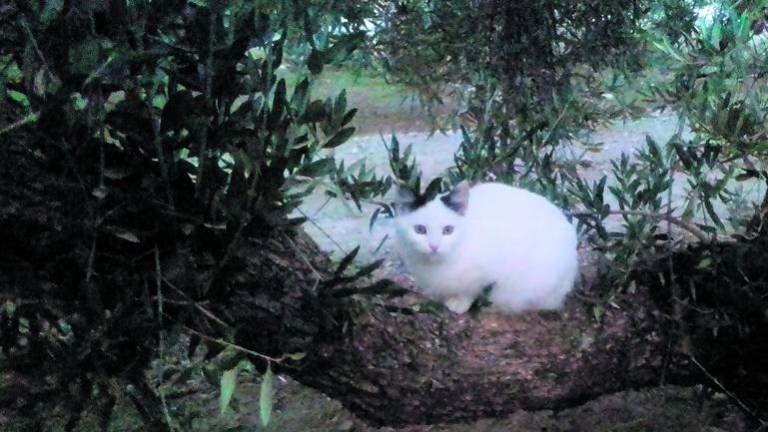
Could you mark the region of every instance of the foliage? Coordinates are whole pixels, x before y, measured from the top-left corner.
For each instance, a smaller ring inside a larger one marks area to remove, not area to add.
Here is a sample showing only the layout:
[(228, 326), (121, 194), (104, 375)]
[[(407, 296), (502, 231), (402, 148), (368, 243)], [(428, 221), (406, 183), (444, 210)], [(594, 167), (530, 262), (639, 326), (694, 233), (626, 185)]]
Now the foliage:
[[(411, 84), (428, 106), (442, 103), (444, 98), (460, 100), (463, 140), (456, 158), (456, 170), (449, 175), (452, 184), (463, 178), (474, 180), (495, 180), (523, 185), (545, 194), (565, 208), (573, 206), (573, 198), (562, 192), (578, 177), (578, 160), (564, 158), (564, 144), (587, 139), (590, 130), (620, 116), (644, 114), (645, 109), (638, 97), (628, 96), (627, 85), (633, 73), (644, 69), (649, 52), (642, 35), (646, 29), (672, 22), (680, 26), (682, 15), (693, 16), (692, 3), (671, 1), (564, 2), (548, 0), (527, 3), (448, 0), (438, 2), (404, 1), (387, 11), (377, 31), (377, 48), (383, 59), (385, 69), (396, 81)], [(446, 124), (436, 118), (436, 127)]]
[[(56, 264), (37, 257), (42, 272), (50, 272), (52, 286), (14, 288), (14, 284), (3, 282), (1, 362), (4, 370), (33, 374), (50, 385), (48, 393), (24, 396), (19, 402), (26, 413), (63, 399), (70, 403), (66, 430), (76, 428), (86, 402), (98, 393), (105, 428), (115, 401), (115, 381), (133, 385), (132, 399), (150, 428), (170, 429), (168, 413), (151, 412), (164, 406), (144, 377), (151, 361), (175, 344), (179, 324), (193, 325), (188, 309), (164, 303), (169, 297), (190, 304), (207, 299), (224, 299), (231, 294), (218, 282), (233, 257), (232, 250), (245, 239), (291, 229), (302, 221), (289, 216), (324, 176), (347, 176), (324, 152), (344, 143), (355, 131), (349, 125), (356, 111), (348, 109), (344, 93), (324, 101), (311, 99), (312, 78), (327, 64), (340, 61), (360, 44), (366, 2), (277, 1), (273, 2), (164, 0), (92, 2), (23, 1), (0, 6), (0, 92), (3, 141), (16, 143), (48, 167), (66, 160), (67, 169), (50, 173), (52, 185), (77, 184), (82, 190), (83, 230), (66, 234), (82, 237), (84, 248), (68, 257), (60, 250)], [(172, 286), (163, 277), (175, 268), (163, 260), (182, 243), (208, 257), (203, 278), (183, 287)], [(310, 45), (307, 57), (294, 59), (307, 67), (293, 89), (277, 76), (287, 43)], [(0, 242), (13, 248), (27, 240), (10, 228), (0, 232)], [(79, 279), (71, 283), (60, 280), (63, 269), (80, 268)], [(222, 350), (208, 341), (210, 357)], [(269, 421), (266, 400), (261, 414)]]
[[(766, 11), (762, 2), (631, 2), (601, 2), (600, 6), (578, 3), (538, 2), (503, 6), (493, 2), (445, 2), (463, 5), (457, 8), (437, 7), (435, 2), (406, 2), (393, 12), (384, 33), (392, 41), (389, 71), (398, 78), (426, 88), (426, 98), (436, 101), (454, 89), (464, 96), (466, 110), (461, 128), (463, 140), (448, 180), (497, 180), (522, 186), (543, 193), (571, 212), (582, 232), (584, 247), (599, 253), (598, 263), (603, 285), (592, 309), (598, 320), (607, 307), (619, 307), (621, 298), (631, 301), (636, 286), (651, 287), (663, 300), (672, 327), (681, 335), (706, 334), (719, 343), (731, 343), (747, 352), (754, 348), (743, 341), (764, 330), (764, 321), (755, 311), (768, 309), (763, 275), (754, 266), (763, 261), (768, 209), (768, 172), (766, 168), (766, 64)], [(589, 140), (589, 130), (616, 118), (667, 109), (674, 110), (680, 119), (668, 142), (658, 143), (648, 137), (646, 147), (612, 162), (611, 172), (592, 183), (581, 178), (581, 156), (573, 150)], [(558, 19), (549, 22), (538, 18), (548, 7), (556, 9)], [(695, 353), (686, 336), (680, 336), (683, 356)], [(399, 172), (410, 177), (409, 184), (417, 184), (418, 172), (412, 169)], [(696, 18), (701, 4), (706, 4), (714, 14)], [(599, 13), (610, 10), (613, 20), (601, 21)], [(590, 37), (592, 28), (601, 34), (598, 46)], [(405, 45), (398, 37), (413, 37), (418, 43)], [(508, 23), (519, 23), (514, 31), (504, 32)], [(756, 388), (753, 382), (740, 382), (740, 388)], [(416, 54), (430, 52), (425, 62)], [(584, 20), (591, 12), (599, 15)]]
[[(605, 60), (593, 54), (623, 45), (632, 32), (632, 21), (641, 15), (641, 4), (634, 2), (594, 2), (590, 4), (553, 1), (547, 0), (522, 4), (488, 1), (451, 1), (428, 2), (416, 0), (395, 3), (387, 12), (378, 28), (379, 47), (386, 53), (386, 66), (401, 79), (454, 83), (471, 82), (471, 76), (480, 73), (493, 75), (508, 88), (521, 88), (534, 81), (518, 81), (542, 73), (563, 73), (568, 65), (576, 64), (589, 58), (598, 63)], [(425, 52), (422, 47), (432, 48)]]
[[(463, 179), (501, 181), (531, 188), (572, 210), (589, 242), (619, 265), (607, 266), (609, 286), (631, 286), (631, 269), (670, 246), (672, 227), (707, 243), (726, 234), (745, 230), (745, 223), (760, 224), (746, 203), (755, 198), (739, 192), (732, 180), (763, 182), (765, 95), (763, 91), (765, 71), (764, 12), (760, 5), (739, 2), (736, 9), (722, 3), (675, 1), (637, 2), (603, 2), (593, 5), (547, 1), (514, 5), (491, 2), (413, 2), (404, 2), (390, 11), (380, 36), (388, 70), (396, 79), (415, 84), (434, 96), (433, 102), (457, 89), (465, 103), (461, 146), (455, 157), (457, 167), (447, 174), (451, 184)], [(679, 114), (679, 126), (668, 143), (649, 141), (644, 149), (614, 162), (611, 174), (591, 184), (581, 179), (579, 143), (588, 142), (591, 129), (627, 115), (643, 115), (651, 110), (672, 108)], [(716, 11), (709, 21), (696, 16), (704, 4)], [(420, 181), (414, 169), (394, 175), (408, 175), (411, 186)], [(688, 185), (680, 199), (681, 183)], [(425, 50), (435, 56), (423, 58)], [(411, 37), (416, 43), (401, 43)]]
[[(763, 241), (768, 207), (766, 156), (766, 18), (758, 2), (721, 3), (711, 22), (696, 25), (696, 1), (558, 1), (511, 2), (476, 0), (361, 2), (202, 0), (71, 2), (29, 0), (0, 5), (0, 136), (4, 149), (20, 150), (43, 168), (32, 186), (80, 196), (76, 207), (64, 209), (82, 216), (83, 225), (58, 227), (37, 236), (10, 224), (0, 228), (0, 240), (10, 255), (27, 257), (44, 283), (12, 282), (0, 273), (2, 291), (0, 362), (2, 369), (37, 379), (45, 391), (20, 397), (21, 411), (40, 412), (62, 401), (71, 414), (65, 429), (74, 430), (89, 399), (98, 402), (102, 426), (106, 429), (121, 384), (149, 427), (164, 431), (174, 426), (162, 394), (169, 381), (200, 372), (221, 389), (220, 411), (227, 411), (236, 399), (237, 366), (246, 354), (226, 352), (233, 329), (190, 311), (233, 295), (221, 282), (242, 242), (290, 231), (303, 221), (292, 217), (300, 202), (328, 178), (334, 183), (327, 194), (360, 202), (385, 194), (394, 182), (411, 189), (423, 202), (462, 179), (503, 181), (532, 188), (571, 209), (591, 247), (604, 254), (608, 299), (594, 307), (595, 316), (638, 283), (661, 285), (675, 300), (698, 307), (696, 292), (681, 293), (685, 276), (658, 263), (692, 235), (704, 249), (732, 234), (751, 245)], [(345, 91), (321, 101), (311, 98), (314, 79), (327, 67), (351, 58), (362, 65), (377, 59), (391, 78), (414, 87), (429, 108), (449, 97), (462, 108), (462, 144), (449, 177), (424, 184), (409, 151), (393, 136), (389, 144), (393, 178), (377, 176), (370, 166), (337, 164), (326, 152), (346, 142), (355, 131)], [(648, 140), (644, 149), (615, 161), (610, 175), (593, 182), (583, 181), (573, 143), (588, 137), (589, 130), (613, 119), (663, 108), (676, 109), (681, 124), (667, 144)], [(751, 314), (741, 321), (736, 301), (698, 321), (714, 329), (749, 331), (756, 310), (765, 310), (765, 294), (753, 265), (744, 266), (746, 282), (737, 282), (732, 259), (702, 252), (683, 262), (699, 282), (722, 272), (749, 294)], [(163, 360), (184, 328), (204, 328), (216, 337), (194, 333), (189, 352), (202, 342), (216, 365), (163, 369), (154, 380), (146, 379), (154, 358)], [(357, 248), (342, 259), (332, 278), (316, 288), (336, 299), (361, 292), (356, 288), (329, 290), (373, 271), (377, 263), (349, 273)], [(248, 353), (266, 362), (259, 413), (266, 424), (270, 419), (272, 357)], [(170, 285), (163, 275), (184, 273), (189, 265), (199, 270), (184, 287)], [(183, 243), (186, 256), (204, 258), (173, 264), (163, 260)], [(63, 251), (57, 230), (82, 240), (75, 251)], [(762, 202), (738, 192), (737, 181), (763, 193)], [(30, 238), (48, 251), (46, 256), (28, 256)], [(290, 86), (279, 72), (286, 62), (298, 78)], [(391, 294), (398, 290), (382, 283), (369, 290)], [(372, 217), (393, 212), (385, 202)], [(304, 353), (284, 353), (280, 359), (291, 359)], [(660, 281), (649, 282), (648, 267)]]

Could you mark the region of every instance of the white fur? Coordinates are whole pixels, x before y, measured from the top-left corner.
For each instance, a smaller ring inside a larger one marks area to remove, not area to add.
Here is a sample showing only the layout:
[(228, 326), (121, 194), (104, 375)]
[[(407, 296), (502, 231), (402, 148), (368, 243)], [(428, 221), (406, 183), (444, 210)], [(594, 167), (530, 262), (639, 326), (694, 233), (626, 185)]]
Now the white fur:
[[(411, 212), (399, 215), (395, 220), (396, 240), (400, 254), (421, 291), (428, 297), (444, 302), (448, 308), (457, 313), (465, 313), (484, 287), (494, 284), (489, 298), (497, 309), (513, 313), (527, 310), (560, 308), (578, 275), (576, 230), (559, 209), (543, 197), (525, 190), (498, 183), (484, 183), (470, 188), (464, 216), (450, 209), (438, 198)], [(426, 234), (418, 234), (413, 227), (420, 224), (427, 228)], [(443, 235), (443, 228), (449, 224), (455, 228), (451, 235)], [(430, 243), (438, 248), (436, 252), (430, 251)]]

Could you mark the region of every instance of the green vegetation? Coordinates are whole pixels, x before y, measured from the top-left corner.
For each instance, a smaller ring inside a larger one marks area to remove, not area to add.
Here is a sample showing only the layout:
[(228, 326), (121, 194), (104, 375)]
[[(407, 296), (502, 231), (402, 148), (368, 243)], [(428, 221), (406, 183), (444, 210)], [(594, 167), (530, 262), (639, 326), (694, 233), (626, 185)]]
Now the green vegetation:
[[(337, 68), (327, 67), (313, 81), (313, 94), (319, 98), (328, 98), (345, 89), (350, 106), (358, 108), (358, 112), (351, 124), (357, 128), (357, 134), (388, 134), (394, 131), (400, 132), (429, 130), (433, 127), (432, 118), (421, 104), (415, 91), (402, 84), (389, 82), (383, 74), (370, 69), (359, 69), (350, 65)], [(289, 88), (299, 80), (302, 75), (289, 71), (278, 71), (278, 76), (286, 79)], [(445, 107), (439, 112), (447, 112), (449, 108)]]
[[(759, 424), (768, 398), (760, 335), (768, 334), (768, 279), (763, 268), (768, 255), (768, 55), (766, 6), (761, 2), (664, 0), (581, 2), (566, 0), (507, 2), (488, 0), (321, 1), (167, 0), (75, 2), (25, 0), (0, 4), (0, 304), (0, 387), (3, 403), (20, 430), (141, 429), (164, 431), (290, 427), (291, 417), (272, 415), (281, 409), (275, 372), (306, 375), (305, 365), (325, 366), (360, 326), (375, 328), (374, 306), (403, 317), (418, 312), (391, 302), (406, 291), (392, 282), (367, 280), (381, 263), (356, 263), (357, 248), (330, 264), (303, 235), (299, 206), (314, 193), (378, 206), (370, 221), (394, 213), (386, 195), (395, 181), (427, 200), (462, 180), (506, 182), (537, 190), (568, 210), (595, 260), (600, 279), (587, 299), (590, 317), (599, 323), (610, 309), (632, 310), (638, 289), (650, 290), (669, 342), (666, 359), (691, 367), (697, 355), (715, 351), (713, 373), (700, 366), (709, 382), (738, 388), (740, 406)], [(350, 166), (332, 157), (354, 134), (456, 128), (462, 137), (452, 168), (441, 178), (423, 179), (412, 153), (393, 135), (387, 142), (391, 174), (381, 175), (371, 161)], [(598, 126), (663, 110), (679, 118), (666, 143), (648, 137), (645, 147), (612, 161), (609, 173), (594, 179), (584, 179), (583, 145)], [(313, 381), (343, 395), (337, 384), (377, 388), (342, 376)], [(258, 419), (238, 416), (238, 405), (258, 406)], [(739, 354), (721, 361), (716, 347)], [(262, 376), (258, 389), (242, 375)]]

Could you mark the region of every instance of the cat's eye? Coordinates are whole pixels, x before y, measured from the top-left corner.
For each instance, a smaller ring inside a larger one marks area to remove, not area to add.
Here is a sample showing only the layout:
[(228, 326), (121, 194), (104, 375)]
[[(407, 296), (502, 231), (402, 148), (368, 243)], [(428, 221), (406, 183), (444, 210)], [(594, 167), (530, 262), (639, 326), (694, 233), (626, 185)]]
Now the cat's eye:
[(422, 235), (426, 234), (427, 230), (426, 226), (420, 224), (414, 226), (414, 229), (417, 234), (421, 234)]
[(453, 233), (454, 231), (454, 226), (450, 225), (448, 225), (443, 228), (443, 234), (445, 235), (449, 235)]

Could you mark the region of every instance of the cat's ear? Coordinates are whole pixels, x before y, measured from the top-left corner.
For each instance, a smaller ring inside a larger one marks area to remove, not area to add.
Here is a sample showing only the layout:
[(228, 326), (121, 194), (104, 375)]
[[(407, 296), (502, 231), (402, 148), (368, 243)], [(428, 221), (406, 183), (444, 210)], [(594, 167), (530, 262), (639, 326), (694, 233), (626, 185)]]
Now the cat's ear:
[(441, 198), (445, 205), (458, 213), (464, 215), (467, 209), (469, 198), (470, 186), (466, 179), (455, 186), (451, 193)]
[(396, 187), (394, 204), (395, 206), (395, 210), (398, 215), (402, 215), (410, 212), (412, 209), (416, 200), (415, 194), (407, 187), (403, 185), (397, 184)]

